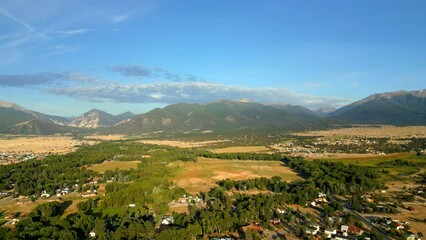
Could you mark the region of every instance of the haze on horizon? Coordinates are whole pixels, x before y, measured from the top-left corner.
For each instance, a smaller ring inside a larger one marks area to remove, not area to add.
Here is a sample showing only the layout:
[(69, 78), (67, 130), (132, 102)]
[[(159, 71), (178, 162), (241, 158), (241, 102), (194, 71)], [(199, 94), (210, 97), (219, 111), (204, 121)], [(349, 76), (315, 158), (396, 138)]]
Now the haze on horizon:
[(298, 104), (313, 109), (325, 107), (339, 107), (374, 93), (403, 90), (425, 89), (426, 63), (426, 30), (423, 25), (426, 21), (426, 1), (372, 1), (241, 1), (91, 1), (5, 0), (0, 3), (0, 100), (14, 102), (27, 108), (45, 113), (64, 116), (77, 115), (94, 108), (117, 114), (128, 110), (138, 113), (177, 102), (209, 102), (221, 99), (239, 100), (244, 99), (264, 103)]

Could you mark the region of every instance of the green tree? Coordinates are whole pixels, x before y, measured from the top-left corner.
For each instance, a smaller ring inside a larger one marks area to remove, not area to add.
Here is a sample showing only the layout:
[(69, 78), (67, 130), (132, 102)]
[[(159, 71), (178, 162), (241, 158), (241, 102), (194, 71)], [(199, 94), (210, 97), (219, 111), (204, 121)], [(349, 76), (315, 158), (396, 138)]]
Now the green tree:
[(246, 230), (244, 234), (244, 239), (247, 240), (253, 240), (253, 232), (250, 228), (246, 228)]

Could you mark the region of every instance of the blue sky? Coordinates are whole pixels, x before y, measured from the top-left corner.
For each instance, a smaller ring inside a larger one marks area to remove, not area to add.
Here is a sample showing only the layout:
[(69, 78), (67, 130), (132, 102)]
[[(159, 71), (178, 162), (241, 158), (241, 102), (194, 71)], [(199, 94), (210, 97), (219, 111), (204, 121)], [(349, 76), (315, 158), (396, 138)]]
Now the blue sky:
[(31, 109), (57, 115), (78, 115), (95, 107), (116, 114), (129, 110), (138, 113), (177, 102), (209, 102), (224, 98), (235, 100), (244, 98), (263, 103), (299, 104), (312, 109), (329, 106), (338, 107), (378, 92), (424, 89), (426, 84), (426, 0), (395, 1), (389, 0), (272, 1), (131, 1), (1, 0), (0, 5), (0, 99), (17, 103)]

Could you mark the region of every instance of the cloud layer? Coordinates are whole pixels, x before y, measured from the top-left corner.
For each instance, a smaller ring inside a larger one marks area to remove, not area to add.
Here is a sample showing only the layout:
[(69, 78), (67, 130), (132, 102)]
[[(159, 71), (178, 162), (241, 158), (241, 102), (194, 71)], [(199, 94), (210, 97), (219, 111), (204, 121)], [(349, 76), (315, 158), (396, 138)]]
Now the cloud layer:
[(68, 82), (90, 83), (94, 83), (99, 80), (94, 77), (83, 75), (77, 73), (69, 72), (56, 73), (52, 72), (44, 72), (46, 73), (28, 74), (16, 75), (8, 74), (4, 74), (0, 75), (0, 86), (7, 87), (23, 87), (40, 86), (44, 85), (45, 86), (52, 84), (60, 84)]
[(204, 102), (210, 102), (222, 99), (234, 100), (247, 99), (257, 102), (266, 103), (277, 103), (302, 105), (314, 109), (325, 107), (339, 107), (349, 103), (350, 100), (332, 97), (317, 97), (295, 93), (286, 89), (278, 88), (252, 88), (233, 86), (228, 86), (220, 83), (202, 82), (201, 81), (193, 82), (158, 82), (150, 84), (106, 84), (99, 86), (69, 88), (61, 87), (50, 88), (46, 91), (58, 95), (65, 95), (70, 97), (83, 99), (97, 102), (100, 101), (110, 101), (126, 103), (165, 103), (169, 104), (183, 102), (197, 103)]
[(5, 87), (16, 87), (37, 89), (51, 94), (79, 99), (83, 99), (87, 101), (96, 102), (139, 103), (157, 103), (170, 104), (182, 102), (195, 103), (210, 102), (223, 99), (234, 100), (247, 99), (251, 101), (263, 103), (275, 103), (301, 105), (313, 109), (328, 107), (339, 107), (349, 103), (351, 100), (333, 97), (320, 97), (297, 93), (293, 91), (283, 88), (254, 88), (239, 86), (233, 86), (220, 83), (210, 82), (197, 80), (197, 78), (187, 74), (175, 74), (160, 68), (150, 68), (139, 66), (118, 66), (108, 69), (112, 71), (118, 72), (127, 77), (146, 78), (160, 78), (161, 80), (148, 83), (120, 83), (107, 81), (96, 77), (73, 72), (49, 72), (33, 74), (15, 75), (0, 75), (0, 86)]
[(114, 72), (117, 72), (127, 77), (150, 78), (158, 78), (167, 80), (172, 81), (199, 81), (195, 76), (188, 74), (184, 74), (174, 73), (161, 68), (155, 67), (149, 67), (137, 65), (130, 65), (128, 66), (113, 66), (108, 69)]

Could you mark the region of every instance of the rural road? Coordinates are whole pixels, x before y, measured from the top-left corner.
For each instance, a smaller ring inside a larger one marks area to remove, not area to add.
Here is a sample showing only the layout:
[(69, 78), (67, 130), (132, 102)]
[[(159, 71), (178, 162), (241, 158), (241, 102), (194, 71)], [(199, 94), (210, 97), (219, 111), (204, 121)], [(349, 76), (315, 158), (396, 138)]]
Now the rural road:
[(333, 196), (336, 201), (340, 202), (343, 206), (345, 211), (353, 214), (359, 218), (362, 222), (371, 228), (375, 228), (380, 235), (386, 240), (393, 240), (393, 238), (391, 238), (381, 229), (375, 226), (370, 220), (363, 216), (358, 212), (352, 209), (347, 203), (347, 202), (340, 199), (335, 196)]

